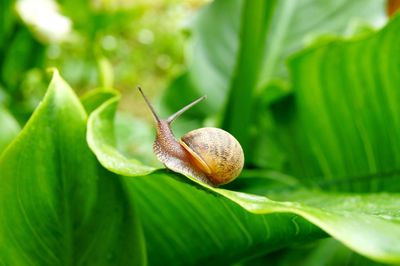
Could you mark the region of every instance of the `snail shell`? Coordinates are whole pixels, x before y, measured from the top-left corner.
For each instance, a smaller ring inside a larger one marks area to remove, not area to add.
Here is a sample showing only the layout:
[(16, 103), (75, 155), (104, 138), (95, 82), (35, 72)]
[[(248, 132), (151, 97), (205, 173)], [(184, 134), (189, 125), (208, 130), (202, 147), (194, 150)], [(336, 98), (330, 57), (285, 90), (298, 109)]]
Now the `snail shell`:
[(244, 161), (244, 156), (243, 151), (238, 141), (229, 133), (221, 129), (217, 128), (208, 127), (194, 130), (183, 136), (179, 142), (190, 154), (193, 158), (193, 162), (210, 180), (214, 184), (221, 185), (233, 181), (240, 173), (243, 167)]

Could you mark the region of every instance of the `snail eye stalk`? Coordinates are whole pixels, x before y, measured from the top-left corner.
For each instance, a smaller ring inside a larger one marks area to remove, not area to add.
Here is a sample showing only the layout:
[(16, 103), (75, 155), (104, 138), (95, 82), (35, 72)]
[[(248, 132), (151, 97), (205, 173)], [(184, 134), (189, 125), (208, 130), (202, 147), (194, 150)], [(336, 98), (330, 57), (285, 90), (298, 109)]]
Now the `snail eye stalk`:
[(195, 105), (203, 100), (207, 98), (206, 94), (191, 103), (187, 105), (172, 115), (167, 119), (167, 123), (170, 124), (177, 118), (182, 114)]
[(142, 95), (151, 111), (155, 120), (157, 121), (155, 122), (160, 122), (160, 118), (159, 117), (155, 111), (154, 108), (148, 99), (143, 92), (141, 88), (141, 87), (138, 86), (137, 88)]

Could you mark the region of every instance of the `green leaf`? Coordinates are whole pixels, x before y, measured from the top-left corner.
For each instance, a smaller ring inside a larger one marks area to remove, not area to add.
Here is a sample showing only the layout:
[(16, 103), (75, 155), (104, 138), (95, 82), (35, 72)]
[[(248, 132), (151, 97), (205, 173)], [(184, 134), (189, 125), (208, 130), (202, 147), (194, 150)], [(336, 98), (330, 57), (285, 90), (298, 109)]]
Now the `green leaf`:
[(272, 80), (279, 78), (287, 78), (287, 72), (285, 68), (285, 61), (293, 52), (297, 51), (314, 38), (323, 35), (331, 35), (351, 36), (358, 25), (365, 25), (366, 22), (376, 26), (380, 26), (386, 21), (385, 0), (358, 0), (354, 1), (338, 0), (323, 1), (309, 0), (292, 1), (288, 0), (278, 1), (278, 5), (274, 14), (270, 33), (268, 34), (260, 77), (258, 90), (260, 89)]
[[(189, 176), (187, 177), (205, 189), (223, 196), (238, 204), (248, 211), (258, 214), (283, 213), (293, 213), (301, 216), (322, 229), (352, 249), (366, 256), (379, 261), (394, 263), (400, 262), (400, 246), (396, 245), (400, 236), (400, 214), (396, 207), (400, 202), (400, 196), (396, 194), (352, 195), (329, 194), (319, 191), (302, 191), (298, 186), (296, 191), (275, 195), (277, 200), (272, 200), (266, 197), (210, 187)], [(111, 150), (109, 139), (112, 133), (112, 121), (117, 99), (113, 99), (106, 102), (91, 114), (88, 125), (88, 132), (96, 132), (96, 135), (88, 134), (88, 141), (97, 144), (90, 146), (104, 167), (111, 171), (122, 175), (131, 176), (144, 175), (148, 171), (139, 167), (132, 170), (129, 166), (128, 160), (121, 154), (112, 153), (101, 147), (105, 144)], [(161, 192), (174, 199), (173, 192), (181, 186), (179, 182), (171, 181), (174, 185), (169, 185), (168, 178), (176, 180), (176, 175), (163, 176), (162, 181), (152, 175), (142, 178), (147, 184), (144, 194), (149, 193), (146, 199), (139, 199), (149, 203), (157, 198)], [(208, 197), (215, 197), (211, 195), (202, 197), (198, 204), (210, 205), (205, 203)], [(208, 216), (213, 221), (214, 212), (203, 213), (204, 219)], [(162, 190), (154, 194), (150, 192), (150, 187), (154, 189), (158, 187)], [(189, 201), (191, 193), (190, 185), (186, 185)], [(178, 204), (182, 204), (182, 200), (177, 200)], [(250, 219), (258, 219), (252, 215)], [(186, 195), (185, 190), (180, 193)], [(131, 167), (136, 167), (133, 163)], [(242, 213), (243, 217), (247, 214)]]
[(107, 171), (99, 165), (87, 146), (85, 139), (86, 122), (87, 116), (81, 104), (67, 83), (55, 72), (46, 96), (20, 134), (5, 152), (0, 160), (0, 245), (0, 265), (127, 265), (131, 263), (137, 265), (146, 264), (146, 257), (142, 231), (131, 200), (127, 200), (127, 196), (118, 176)]
[[(116, 141), (113, 146), (116, 146), (118, 151), (127, 156), (134, 157), (149, 165), (155, 166), (159, 166), (161, 165), (153, 154), (151, 147), (155, 137), (149, 133), (151, 130), (149, 125), (143, 121), (141, 121), (125, 113), (116, 111), (115, 114), (110, 114), (115, 117), (115, 135), (117, 136)], [(105, 89), (101, 88), (90, 91), (81, 97), (81, 101), (88, 113), (90, 113), (106, 101), (115, 97), (119, 98), (120, 96), (119, 92), (115, 90)], [(113, 149), (110, 144), (108, 149)], [(114, 142), (113, 137), (109, 141)]]
[(293, 88), (295, 95), (293, 101), (287, 101), (275, 110), (281, 140), (284, 145), (289, 164), (288, 171), (307, 182), (332, 190), (363, 191), (391, 191), (398, 192), (400, 188), (398, 180), (400, 167), (400, 142), (398, 136), (400, 132), (400, 116), (397, 109), (397, 104), (400, 100), (399, 88), (400, 84), (400, 67), (398, 62), (400, 39), (398, 32), (400, 25), (400, 17), (396, 17), (383, 29), (377, 33), (347, 41), (342, 39), (338, 39), (325, 45), (312, 47), (296, 55), (290, 62), (290, 68), (293, 79)]
[(127, 159), (122, 153), (117, 150), (114, 132), (113, 119), (115, 115), (119, 98), (119, 96), (116, 96), (107, 101), (91, 114), (88, 121), (87, 138), (88, 144), (97, 157), (101, 164), (107, 169), (113, 169), (114, 172), (119, 174), (131, 176), (144, 175), (150, 173), (155, 170), (155, 168), (143, 165), (142, 163), (135, 159)]
[(0, 155), (2, 152), (12, 140), (16, 137), (20, 130), (20, 127), (18, 123), (14, 118), (6, 109), (1, 106), (0, 107), (0, 130), (1, 128), (0, 135)]
[(296, 243), (302, 243), (325, 236), (322, 232), (300, 217), (290, 214), (253, 215), (238, 206), (231, 201), (211, 191), (189, 181), (185, 177), (166, 171), (159, 171), (150, 175), (125, 178), (126, 186), (134, 198), (143, 226), (150, 265), (227, 265), (255, 255), (263, 254)]
[(225, 190), (218, 190), (219, 193), (229, 198), (248, 210), (255, 213), (286, 212), (292, 212), (305, 218), (316, 225), (353, 250), (372, 259), (388, 263), (400, 263), (400, 247), (396, 244), (400, 238), (400, 213), (397, 206), (400, 202), (400, 194), (380, 194), (364, 195), (350, 194), (346, 195), (336, 194), (329, 194), (317, 191), (292, 192), (290, 196), (285, 195), (280, 195), (280, 199), (285, 201), (273, 201), (265, 197)]
[(234, 135), (241, 144), (245, 153), (247, 155), (252, 148), (250, 145), (250, 136), (248, 128), (252, 122), (252, 117), (254, 113), (254, 107), (253, 94), (256, 88), (262, 64), (262, 58), (264, 51), (264, 43), (271, 24), (272, 14), (277, 1), (269, 1), (255, 0), (253, 1), (246, 1), (242, 9), (241, 20), (241, 26), (239, 40), (239, 48), (236, 61), (235, 69), (230, 81), (227, 100), (225, 108), (225, 113), (222, 123), (222, 127)]

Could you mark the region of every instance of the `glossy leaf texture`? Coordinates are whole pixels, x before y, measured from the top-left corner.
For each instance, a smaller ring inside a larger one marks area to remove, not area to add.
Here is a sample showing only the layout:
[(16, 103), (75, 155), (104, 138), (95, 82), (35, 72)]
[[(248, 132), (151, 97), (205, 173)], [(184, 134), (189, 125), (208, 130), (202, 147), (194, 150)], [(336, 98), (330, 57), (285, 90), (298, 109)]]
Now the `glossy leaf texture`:
[[(340, 131), (346, 129), (345, 125), (369, 125), (362, 131), (364, 139), (357, 140), (359, 131), (345, 131), (352, 139), (348, 141), (349, 145), (353, 143), (374, 144), (370, 141), (380, 138), (368, 138), (368, 134), (376, 134), (388, 130), (377, 126), (377, 122), (386, 120), (379, 118), (375, 120), (360, 120), (364, 123), (351, 123), (347, 121), (353, 117), (360, 119), (367, 118), (367, 114), (363, 113), (362, 103), (370, 103), (368, 107), (382, 107), (370, 117), (382, 115), (386, 118), (391, 118), (391, 125), (396, 125), (396, 116), (391, 102), (395, 100), (396, 92), (396, 64), (394, 60), (390, 60), (391, 56), (396, 58), (398, 39), (397, 30), (400, 26), (400, 18), (397, 18), (379, 32), (350, 40), (340, 40), (310, 48), (295, 57), (290, 64), (294, 82), (295, 100), (286, 102), (284, 106), (293, 117), (283, 121), (289, 124), (280, 128), (288, 135), (296, 126), (301, 125), (296, 133), (307, 138), (296, 156), (318, 147), (332, 147), (332, 150), (325, 152), (327, 156), (333, 156), (328, 165), (344, 172), (334, 160), (340, 154), (352, 164), (357, 157), (350, 153), (365, 152), (364, 147), (344, 147), (351, 159), (341, 152), (343, 145), (326, 141), (326, 138), (333, 136), (348, 136)], [(400, 229), (398, 205), (400, 198), (398, 193), (352, 194), (325, 192), (318, 190), (296, 187), (289, 193), (270, 193), (267, 197), (221, 189), (216, 189), (200, 184), (207, 189), (226, 197), (251, 212), (259, 214), (287, 212), (299, 215), (316, 225), (353, 250), (369, 258), (386, 263), (400, 263), (400, 246), (396, 244), (400, 238)], [(323, 125), (329, 126), (330, 119), (319, 119), (318, 115), (327, 113), (331, 111), (329, 118), (337, 119), (341, 124), (330, 131), (319, 131)], [(313, 168), (319, 161), (317, 156), (303, 156), (301, 164)], [(107, 113), (115, 109), (116, 102), (109, 101), (99, 108), (99, 112)], [(393, 139), (388, 139), (392, 144), (391, 149), (375, 150), (369, 156), (378, 156), (380, 152), (394, 151), (396, 142), (393, 135)], [(386, 52), (380, 54), (380, 64), (367, 64), (373, 62), (372, 56), (377, 54), (378, 46)], [(127, 175), (131, 173), (105, 165), (108, 170)], [(372, 161), (367, 158), (364, 162), (364, 170), (368, 169)], [(351, 112), (343, 112), (341, 108), (355, 108), (360, 108)], [(103, 151), (92, 147), (93, 152), (99, 157)], [(93, 116), (89, 128), (95, 120), (111, 125), (111, 122), (104, 122)], [(390, 75), (391, 79), (379, 79), (382, 73)], [(341, 60), (350, 60), (343, 61), (346, 67), (339, 67)], [(380, 105), (373, 105), (377, 99), (382, 101)], [(319, 96), (329, 94), (322, 101)], [(396, 182), (392, 187), (392, 191), (396, 191)], [(348, 84), (346, 78), (354, 78)], [(348, 70), (359, 71), (357, 75)], [(369, 83), (363, 82), (363, 78), (368, 79)], [(369, 182), (375, 183), (373, 176)], [(317, 83), (313, 77), (320, 78)], [(387, 84), (382, 87), (375, 84)], [(324, 75), (317, 75), (322, 70)], [(106, 116), (97, 113), (101, 118)], [(98, 142), (106, 142), (99, 138)], [(310, 138), (314, 142), (309, 145)], [(353, 56), (352, 52), (361, 57)], [(341, 83), (335, 85), (335, 80)], [(321, 134), (327, 134), (324, 139)], [(330, 60), (336, 60), (334, 64)], [(348, 132), (354, 132), (353, 136)], [(364, 188), (364, 192), (369, 190)], [(361, 72), (371, 70), (365, 73)]]
[(0, 253), (0, 265), (126, 265), (131, 264), (140, 265), (146, 263), (145, 247), (142, 237), (142, 231), (132, 201), (127, 200), (127, 195), (117, 176), (103, 169), (88, 148), (85, 138), (87, 116), (80, 102), (66, 82), (55, 72), (45, 97), (24, 128), (0, 159)]

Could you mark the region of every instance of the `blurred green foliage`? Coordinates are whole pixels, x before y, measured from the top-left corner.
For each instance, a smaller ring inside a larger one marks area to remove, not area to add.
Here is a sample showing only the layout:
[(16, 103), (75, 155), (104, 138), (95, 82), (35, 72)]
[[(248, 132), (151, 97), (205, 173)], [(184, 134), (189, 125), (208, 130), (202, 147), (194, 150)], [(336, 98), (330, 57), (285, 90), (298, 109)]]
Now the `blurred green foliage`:
[[(183, 3), (177, 0), (159, 1), (82, 1), (61, 1), (52, 9), (48, 2), (57, 3), (52, 1), (40, 1), (36, 3), (39, 11), (30, 9), (29, 0), (22, 1), (27, 7), (19, 7), (18, 1), (9, 0), (1, 2), (1, 15), (2, 21), (0, 29), (0, 101), (11, 109), (11, 110), (21, 122), (25, 122), (43, 96), (48, 80), (44, 70), (49, 67), (57, 66), (79, 94), (97, 87), (112, 86), (126, 94), (121, 108), (140, 115), (144, 113), (132, 106), (142, 103), (130, 95), (137, 84), (141, 84), (151, 97), (165, 87), (169, 79), (182, 69), (183, 60), (184, 20), (205, 1), (194, 0)], [(49, 17), (54, 13), (66, 18), (71, 24), (69, 31), (61, 38), (55, 38), (55, 34), (42, 25), (40, 19), (47, 16), (46, 24), (57, 23)], [(104, 71), (108, 71), (109, 78), (108, 83), (104, 80)], [(108, 63), (108, 70), (104, 69)]]

